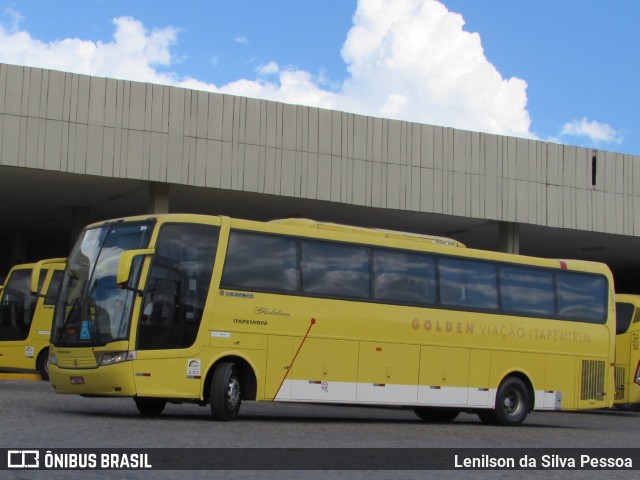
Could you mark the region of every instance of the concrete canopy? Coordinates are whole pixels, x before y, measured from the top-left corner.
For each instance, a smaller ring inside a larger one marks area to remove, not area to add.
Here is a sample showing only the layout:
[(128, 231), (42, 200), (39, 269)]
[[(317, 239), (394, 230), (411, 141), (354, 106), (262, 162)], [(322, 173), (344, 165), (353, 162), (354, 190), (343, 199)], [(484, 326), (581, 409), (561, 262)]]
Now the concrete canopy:
[(240, 97), (0, 64), (0, 245), (4, 251), (1, 276), (12, 262), (66, 255), (78, 228), (93, 221), (152, 212), (160, 186), (171, 211), (226, 215), (263, 220), (294, 216), (452, 237), (473, 248), (500, 249), (500, 228), (517, 225), (520, 254), (602, 261), (610, 265), (622, 290), (640, 292), (640, 258), (636, 253), (640, 231), (640, 158), (537, 141), (471, 132)]

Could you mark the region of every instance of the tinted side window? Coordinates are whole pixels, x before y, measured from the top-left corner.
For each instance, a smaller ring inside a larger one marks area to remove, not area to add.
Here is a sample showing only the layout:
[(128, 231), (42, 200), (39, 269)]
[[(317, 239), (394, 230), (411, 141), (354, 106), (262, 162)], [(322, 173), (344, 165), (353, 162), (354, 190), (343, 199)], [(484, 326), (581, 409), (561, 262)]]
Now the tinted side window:
[(3, 291), (0, 307), (0, 340), (23, 340), (27, 338), (37, 302), (38, 298), (30, 293), (31, 269), (19, 269), (12, 272), (9, 277)]
[(492, 263), (469, 260), (465, 260), (446, 258), (439, 259), (440, 287), (441, 302), (443, 305), (489, 309), (496, 309), (498, 305), (498, 297), (496, 267)]
[(297, 266), (297, 251), (295, 239), (262, 234), (256, 234), (240, 232), (231, 232), (229, 242), (222, 280), (222, 285), (229, 287), (293, 292), (299, 290), (299, 274)]
[(582, 321), (586, 321), (595, 323), (604, 322), (606, 315), (606, 294), (607, 286), (604, 277), (567, 272), (558, 272), (557, 277), (558, 299), (558, 315), (560, 316)]
[(138, 349), (142, 350), (187, 348), (194, 343), (198, 332), (211, 279), (217, 245), (219, 228), (213, 226), (192, 224), (167, 224), (161, 227), (156, 246), (145, 293), (143, 299), (143, 307), (138, 332)]
[(44, 300), (44, 305), (55, 305), (60, 287), (60, 286), (64, 271), (60, 270), (54, 271), (47, 291)]
[(628, 329), (631, 323), (633, 316), (635, 308), (633, 304), (628, 303), (616, 302), (616, 334), (621, 334), (625, 333)]
[(519, 267), (501, 266), (500, 271), (501, 294), (502, 307), (505, 312), (526, 315), (555, 316), (555, 302), (553, 278), (553, 272)]
[(339, 297), (366, 298), (370, 296), (369, 287), (369, 260), (367, 248), (348, 245), (335, 244), (327, 242), (302, 241), (302, 264), (303, 292), (313, 294), (335, 296)]
[(374, 298), (381, 300), (423, 304), (433, 304), (436, 300), (436, 271), (434, 258), (429, 256), (406, 252), (383, 250), (374, 250), (373, 257), (373, 280)]

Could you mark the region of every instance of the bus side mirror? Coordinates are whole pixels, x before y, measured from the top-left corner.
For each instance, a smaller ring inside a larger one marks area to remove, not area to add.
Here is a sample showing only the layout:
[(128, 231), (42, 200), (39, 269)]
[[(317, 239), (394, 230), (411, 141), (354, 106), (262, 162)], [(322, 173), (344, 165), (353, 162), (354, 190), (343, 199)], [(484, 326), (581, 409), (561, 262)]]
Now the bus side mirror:
[(131, 290), (140, 293), (131, 283), (132, 279), (131, 276), (133, 268), (134, 259), (139, 256), (152, 255), (155, 253), (155, 249), (137, 249), (133, 250), (127, 250), (122, 252), (119, 260), (116, 281), (117, 287), (121, 289)]
[(34, 266), (31, 273), (30, 286), (30, 291), (32, 295), (37, 296), (43, 296), (39, 290), (39, 282), (43, 266), (48, 264), (59, 263), (65, 264), (68, 258), (52, 258), (38, 261)]

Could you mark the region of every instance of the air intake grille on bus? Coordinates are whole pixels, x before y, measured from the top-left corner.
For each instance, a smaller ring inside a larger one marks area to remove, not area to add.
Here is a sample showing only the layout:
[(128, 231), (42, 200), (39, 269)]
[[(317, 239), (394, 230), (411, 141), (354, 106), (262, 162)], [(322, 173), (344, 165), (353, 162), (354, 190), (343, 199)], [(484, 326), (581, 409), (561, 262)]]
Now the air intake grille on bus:
[(616, 390), (615, 395), (615, 400), (624, 400), (625, 389), (626, 367), (615, 366), (615, 386)]
[(605, 389), (605, 361), (587, 360), (582, 360), (582, 367), (581, 400), (602, 400)]

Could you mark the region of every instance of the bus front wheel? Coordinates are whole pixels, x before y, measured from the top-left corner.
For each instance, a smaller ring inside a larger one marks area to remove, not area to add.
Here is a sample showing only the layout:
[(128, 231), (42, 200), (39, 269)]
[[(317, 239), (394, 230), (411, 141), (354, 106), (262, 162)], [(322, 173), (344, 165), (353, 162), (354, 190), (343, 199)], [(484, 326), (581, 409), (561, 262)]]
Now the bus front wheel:
[(241, 385), (236, 364), (232, 362), (223, 362), (215, 368), (211, 382), (210, 401), (210, 406), (213, 419), (220, 421), (229, 421), (237, 418), (241, 403)]
[(482, 423), (505, 426), (515, 426), (521, 424), (527, 416), (531, 406), (531, 401), (528, 388), (522, 380), (516, 377), (507, 377), (501, 384), (496, 394), (495, 407), (493, 410), (483, 410), (477, 413)]
[(149, 398), (135, 397), (134, 401), (140, 413), (144, 416), (158, 416), (164, 411), (166, 404), (165, 400)]
[(37, 358), (36, 363), (36, 368), (39, 374), (40, 374), (41, 380), (45, 381), (49, 381), (49, 353), (47, 348), (46, 348), (40, 352)]

